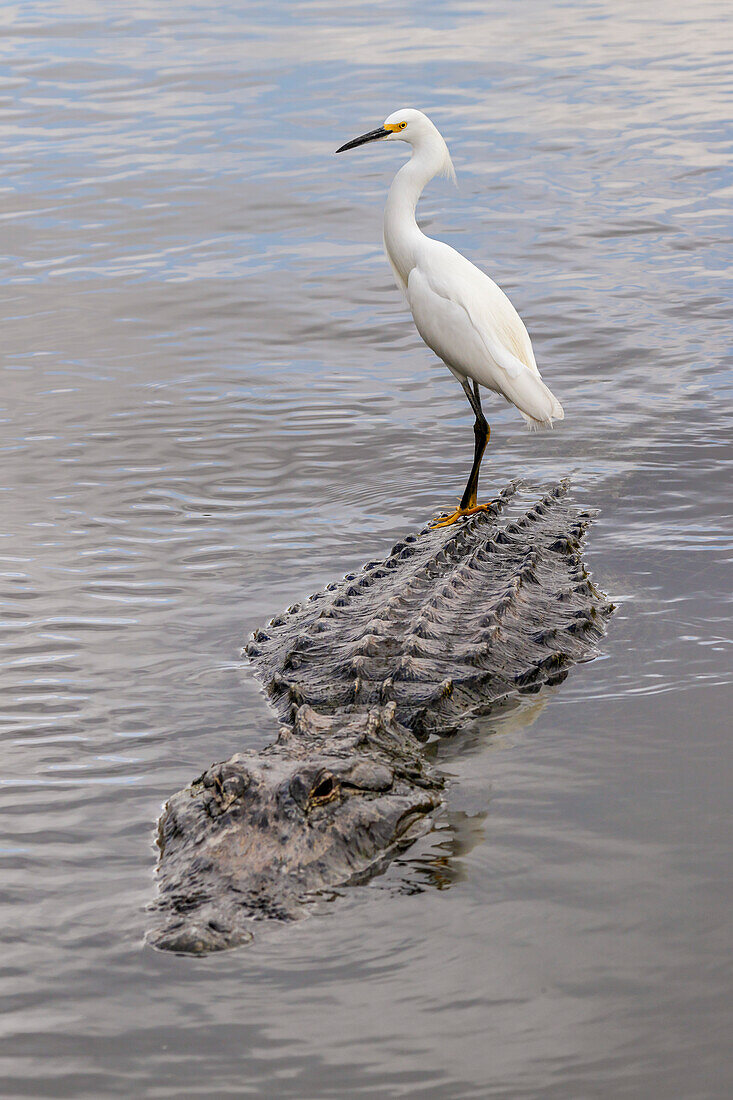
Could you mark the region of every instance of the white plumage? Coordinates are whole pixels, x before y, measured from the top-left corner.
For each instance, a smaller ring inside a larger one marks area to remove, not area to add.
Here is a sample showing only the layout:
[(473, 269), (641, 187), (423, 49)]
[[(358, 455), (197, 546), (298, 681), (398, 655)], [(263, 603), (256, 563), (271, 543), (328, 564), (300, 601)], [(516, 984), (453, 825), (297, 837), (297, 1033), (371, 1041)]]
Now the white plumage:
[[(421, 337), (461, 383), (476, 414), (476, 456), (464, 497), (451, 522), (476, 508), (476, 481), (489, 430), (481, 410), (478, 386), (487, 388), (514, 404), (531, 427), (547, 425), (564, 417), (563, 408), (540, 377), (527, 330), (506, 294), (484, 273), (448, 244), (427, 237), (418, 227), (415, 216), (416, 205), (426, 184), (439, 173), (456, 178), (448, 149), (441, 134), (427, 116), (414, 109), (402, 109), (389, 116), (381, 128), (345, 144), (338, 152), (376, 139), (406, 141), (412, 148), (412, 156), (398, 171), (391, 186), (384, 212), (384, 246), (398, 286), (403, 292)], [(486, 438), (479, 450), (480, 424), (486, 425)]]

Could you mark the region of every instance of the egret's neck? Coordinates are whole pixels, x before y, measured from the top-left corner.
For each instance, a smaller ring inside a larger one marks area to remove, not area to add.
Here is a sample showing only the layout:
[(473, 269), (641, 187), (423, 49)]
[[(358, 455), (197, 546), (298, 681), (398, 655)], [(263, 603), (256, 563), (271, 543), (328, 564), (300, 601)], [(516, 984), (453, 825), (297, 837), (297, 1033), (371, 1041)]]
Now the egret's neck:
[(425, 186), (443, 167), (442, 158), (428, 149), (419, 150), (415, 148), (411, 158), (397, 173), (390, 188), (384, 212), (384, 242), (388, 257), (400, 282), (406, 285), (409, 274), (416, 262), (416, 252), (423, 235), (417, 224), (415, 216), (416, 206)]

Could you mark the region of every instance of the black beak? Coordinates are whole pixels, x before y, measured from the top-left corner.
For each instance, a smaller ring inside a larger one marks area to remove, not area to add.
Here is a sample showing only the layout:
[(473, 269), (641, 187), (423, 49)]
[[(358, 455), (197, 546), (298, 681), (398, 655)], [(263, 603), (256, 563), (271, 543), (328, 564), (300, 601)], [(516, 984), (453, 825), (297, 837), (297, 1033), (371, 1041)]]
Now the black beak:
[(336, 150), (337, 153), (352, 149), (369, 142), (377, 140), (384, 137), (391, 132), (382, 126), (377, 129), (356, 138), (346, 143)]

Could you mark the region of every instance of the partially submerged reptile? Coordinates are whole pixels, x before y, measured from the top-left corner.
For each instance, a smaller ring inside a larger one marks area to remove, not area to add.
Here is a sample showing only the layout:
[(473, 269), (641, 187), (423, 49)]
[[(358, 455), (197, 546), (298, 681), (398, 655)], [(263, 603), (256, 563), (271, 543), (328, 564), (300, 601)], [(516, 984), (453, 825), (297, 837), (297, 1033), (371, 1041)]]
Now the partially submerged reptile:
[(566, 484), (558, 484), (514, 519), (502, 517), (519, 499), (517, 482), (501, 491), (495, 506), (451, 527), (426, 529), (399, 542), (384, 560), (374, 561), (279, 616), (253, 635), (245, 651), (283, 725), (276, 742), (261, 752), (247, 751), (215, 766), (169, 800), (159, 821), (158, 926), (149, 933), (149, 942), (163, 949), (199, 954), (233, 947), (250, 940), (253, 918), (293, 919), (304, 913), (310, 900), (337, 886), (366, 880), (428, 827), (442, 800), (443, 779), (427, 765), (420, 747), (431, 735), (451, 733), (471, 719), (564, 679), (573, 663), (592, 659), (612, 606), (592, 583), (581, 559), (581, 542), (592, 515), (565, 502)]

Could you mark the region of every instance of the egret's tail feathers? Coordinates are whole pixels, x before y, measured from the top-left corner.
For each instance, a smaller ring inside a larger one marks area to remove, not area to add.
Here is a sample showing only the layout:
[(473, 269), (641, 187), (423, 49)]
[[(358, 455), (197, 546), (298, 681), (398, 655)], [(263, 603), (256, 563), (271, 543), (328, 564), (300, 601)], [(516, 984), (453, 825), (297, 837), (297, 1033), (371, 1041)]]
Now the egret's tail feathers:
[(521, 414), (525, 421), (530, 431), (538, 431), (545, 428), (550, 428), (554, 427), (554, 419), (564, 419), (564, 414), (559, 417), (552, 417), (545, 420), (538, 420), (533, 418), (522, 412)]
[(529, 415), (520, 409), (521, 414), (531, 431), (535, 431), (546, 427), (553, 428), (555, 420), (564, 420), (564, 412), (563, 408), (557, 400), (553, 397), (553, 408), (549, 416), (541, 419)]
[(505, 395), (518, 409), (531, 429), (535, 430), (541, 427), (552, 426), (554, 420), (564, 420), (564, 411), (562, 406), (538, 375), (526, 370), (516, 377), (504, 380)]

